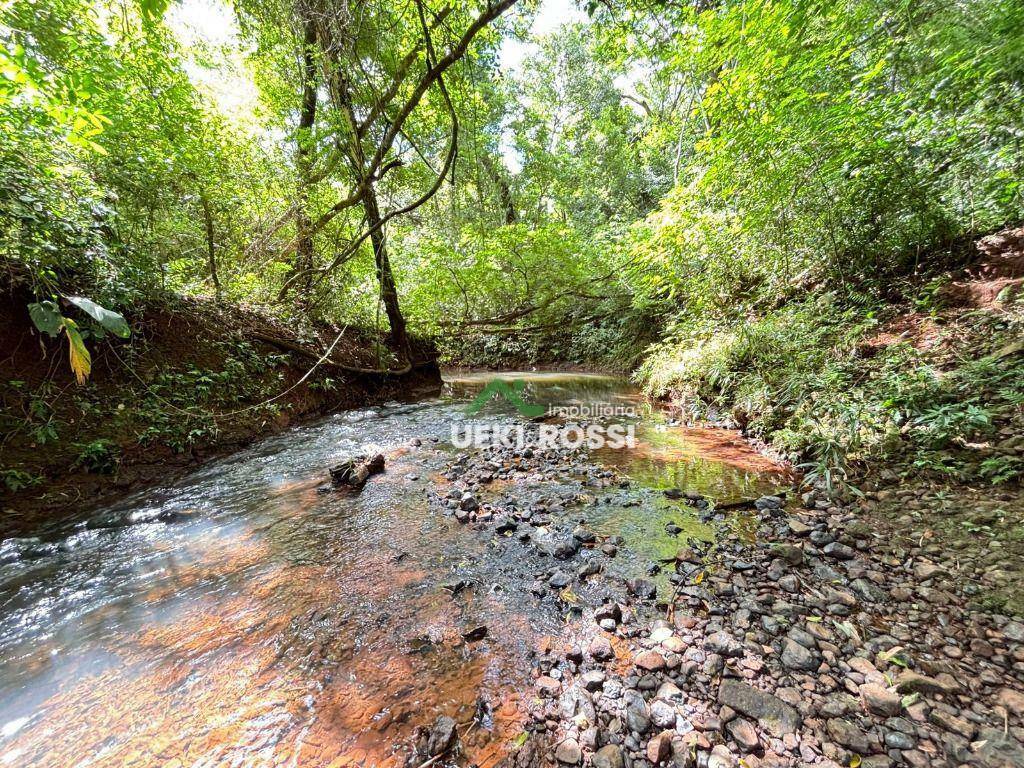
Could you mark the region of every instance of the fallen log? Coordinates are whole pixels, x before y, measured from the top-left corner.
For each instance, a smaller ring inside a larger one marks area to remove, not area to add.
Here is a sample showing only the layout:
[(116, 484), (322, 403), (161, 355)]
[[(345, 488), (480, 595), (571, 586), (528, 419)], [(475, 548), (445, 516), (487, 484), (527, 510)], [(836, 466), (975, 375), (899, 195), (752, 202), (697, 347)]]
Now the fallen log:
[[(324, 354), (291, 340), (271, 335), (254, 329), (248, 333), (254, 338), (284, 350), (302, 355), (310, 359), (319, 361)], [(410, 372), (415, 366), (411, 361), (401, 368), (392, 369), (382, 368), (371, 368), (348, 365), (328, 357), (322, 360), (321, 365), (359, 374), (397, 376)], [(428, 360), (415, 365), (420, 365), (432, 361)]]
[(335, 485), (349, 488), (356, 491), (361, 491), (370, 477), (375, 474), (383, 472), (385, 467), (385, 460), (383, 454), (376, 454), (371, 457), (359, 456), (349, 459), (329, 469), (330, 476)]

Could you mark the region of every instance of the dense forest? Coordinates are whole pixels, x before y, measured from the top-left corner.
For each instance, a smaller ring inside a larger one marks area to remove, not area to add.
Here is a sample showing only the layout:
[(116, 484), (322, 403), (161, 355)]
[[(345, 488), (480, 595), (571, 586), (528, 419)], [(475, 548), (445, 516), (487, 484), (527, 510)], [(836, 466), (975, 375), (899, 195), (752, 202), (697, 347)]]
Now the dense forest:
[[(82, 466), (109, 471), (127, 444), (155, 442), (183, 452), (220, 429), (233, 404), (280, 391), (280, 376), (263, 376), (279, 354), (226, 327), (215, 366), (146, 357), (146, 318), (157, 314), (172, 335), (176, 314), (226, 318), (239, 306), (311, 340), (315, 360), (342, 328), (364, 352), (360, 368), (397, 372), (414, 362), (414, 340), (437, 347), (443, 364), (492, 367), (571, 363), (630, 371), (651, 394), (681, 397), (696, 415), (727, 418), (837, 482), (867, 457), (895, 451), (919, 471), (1004, 482), (1024, 472), (1019, 446), (971, 452), (970, 445), (1006, 442), (1022, 402), (1013, 239), (989, 247), (988, 277), (1004, 278), (996, 312), (975, 311), (954, 285), (981, 256), (972, 241), (1021, 220), (1023, 15), (1016, 2), (601, 2), (540, 8), (551, 23), (537, 30), (537, 4), (240, 0), (237, 4), (15, 0), (4, 5), (0, 95), (3, 275), (13, 324), (33, 322), (47, 363), (40, 375), (5, 374), (5, 443), (62, 452)], [(102, 430), (127, 404), (89, 370), (98, 356), (135, 387), (132, 421), (111, 434)], [(2, 469), (9, 488), (33, 484), (39, 467), (15, 454)], [(311, 383), (333, 385), (320, 369)]]
[(1024, 3), (1009, 0), (0, 0), (0, 765), (120, 768), (1021, 768), (1024, 760)]

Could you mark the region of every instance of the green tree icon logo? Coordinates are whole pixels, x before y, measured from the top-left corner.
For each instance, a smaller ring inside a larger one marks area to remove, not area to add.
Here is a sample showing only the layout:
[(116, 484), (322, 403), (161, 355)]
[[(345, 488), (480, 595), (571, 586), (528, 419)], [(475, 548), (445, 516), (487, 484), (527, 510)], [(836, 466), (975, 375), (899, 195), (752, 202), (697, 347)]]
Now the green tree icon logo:
[(493, 379), (484, 387), (478, 395), (466, 408), (467, 413), (471, 415), (478, 413), (487, 402), (495, 395), (502, 397), (509, 402), (525, 417), (532, 418), (543, 415), (547, 409), (542, 405), (527, 403), (523, 397), (526, 381), (519, 379), (510, 382), (500, 379)]

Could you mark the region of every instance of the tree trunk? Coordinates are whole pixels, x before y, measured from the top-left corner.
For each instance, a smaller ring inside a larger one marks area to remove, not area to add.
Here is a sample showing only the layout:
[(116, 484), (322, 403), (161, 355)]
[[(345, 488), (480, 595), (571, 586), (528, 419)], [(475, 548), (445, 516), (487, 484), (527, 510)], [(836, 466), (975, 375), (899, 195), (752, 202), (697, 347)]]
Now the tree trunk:
[[(303, 275), (301, 293), (303, 302), (308, 300), (311, 289), (315, 255), (313, 227), (308, 211), (311, 159), (313, 138), (312, 131), (315, 123), (317, 104), (317, 87), (315, 51), (316, 29), (313, 20), (306, 20), (302, 57), (303, 85), (301, 108), (297, 134), (296, 164), (297, 178), (295, 213), (296, 237), (296, 252), (290, 275)], [(291, 282), (289, 279), (282, 290), (280, 298), (284, 297)]]
[(371, 183), (362, 199), (368, 225), (370, 229), (376, 269), (381, 295), (391, 330), (391, 338), (400, 353), (408, 361), (412, 360), (411, 349), (406, 330), (406, 322), (400, 308), (397, 290), (387, 250), (385, 231), (381, 223), (381, 218), (375, 189)]
[(501, 169), (499, 169), (493, 159), (488, 155), (483, 155), (482, 160), (483, 167), (497, 187), (500, 202), (504, 212), (506, 225), (510, 225), (518, 222), (518, 215), (510, 186)]
[(205, 193), (200, 194), (204, 217), (205, 231), (207, 242), (208, 262), (211, 278), (215, 291), (215, 297), (218, 302), (221, 298), (221, 286), (217, 270), (215, 248), (215, 237), (214, 222), (210, 205)]

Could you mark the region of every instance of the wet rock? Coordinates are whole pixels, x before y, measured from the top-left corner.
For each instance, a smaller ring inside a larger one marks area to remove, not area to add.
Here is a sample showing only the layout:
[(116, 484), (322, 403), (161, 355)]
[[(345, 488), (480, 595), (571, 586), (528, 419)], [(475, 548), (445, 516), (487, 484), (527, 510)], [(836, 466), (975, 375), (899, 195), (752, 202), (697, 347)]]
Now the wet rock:
[(560, 763), (568, 765), (578, 765), (582, 760), (582, 751), (579, 744), (576, 740), (570, 738), (564, 740), (556, 746), (555, 755), (556, 760)]
[(385, 461), (383, 454), (376, 454), (372, 456), (361, 455), (346, 460), (330, 468), (329, 473), (333, 483), (337, 486), (343, 486), (358, 491), (362, 490), (370, 477), (384, 471)]
[(591, 765), (595, 768), (623, 768), (624, 762), (622, 748), (616, 744), (609, 744), (602, 747), (596, 751), (591, 759)]
[(439, 716), (430, 730), (425, 747), (423, 751), (429, 757), (435, 757), (443, 754), (453, 747), (457, 738), (456, 723), (452, 718), (445, 716)]
[(796, 710), (775, 696), (738, 680), (726, 679), (719, 685), (718, 702), (758, 721), (761, 726), (778, 738), (795, 732), (800, 727), (801, 719)]
[(657, 592), (656, 584), (648, 580), (640, 578), (626, 580), (626, 586), (629, 593), (641, 599), (655, 599)]

